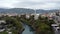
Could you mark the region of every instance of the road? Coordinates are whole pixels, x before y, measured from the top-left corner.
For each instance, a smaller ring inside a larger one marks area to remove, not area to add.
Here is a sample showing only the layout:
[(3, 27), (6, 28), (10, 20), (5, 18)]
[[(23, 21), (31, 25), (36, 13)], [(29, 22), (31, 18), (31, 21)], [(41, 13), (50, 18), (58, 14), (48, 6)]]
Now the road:
[[(57, 28), (58, 27), (53, 27), (53, 29), (55, 33), (56, 34), (60, 34), (60, 30), (56, 30)], [(60, 22), (59, 24), (57, 20), (54, 20), (57, 26), (58, 25), (59, 26)]]

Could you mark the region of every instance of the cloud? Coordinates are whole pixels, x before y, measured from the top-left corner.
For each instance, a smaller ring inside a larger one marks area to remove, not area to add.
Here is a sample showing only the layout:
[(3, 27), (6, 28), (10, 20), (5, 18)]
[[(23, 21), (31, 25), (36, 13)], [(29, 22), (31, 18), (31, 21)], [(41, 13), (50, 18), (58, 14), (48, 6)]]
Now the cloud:
[(1, 7), (5, 8), (3, 7), (9, 8), (13, 8), (14, 6), (12, 5), (18, 2), (17, 0), (0, 0), (0, 7), (3, 8)]
[(60, 4), (60, 0), (0, 0), (0, 7), (7, 8), (25, 8), (38, 9), (60, 9), (60, 5), (58, 4)]

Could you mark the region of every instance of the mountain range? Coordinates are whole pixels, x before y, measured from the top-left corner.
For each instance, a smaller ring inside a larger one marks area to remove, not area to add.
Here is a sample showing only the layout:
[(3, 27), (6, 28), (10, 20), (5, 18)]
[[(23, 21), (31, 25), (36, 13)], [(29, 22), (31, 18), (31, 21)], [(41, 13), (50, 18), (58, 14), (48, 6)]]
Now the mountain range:
[(55, 9), (57, 10), (47, 10), (39, 9), (33, 10), (33, 9), (21, 8), (14, 8), (8, 9), (0, 8), (0, 13), (17, 13), (21, 14), (22, 13), (34, 13), (36, 11), (36, 13), (47, 13), (59, 11), (60, 10)]

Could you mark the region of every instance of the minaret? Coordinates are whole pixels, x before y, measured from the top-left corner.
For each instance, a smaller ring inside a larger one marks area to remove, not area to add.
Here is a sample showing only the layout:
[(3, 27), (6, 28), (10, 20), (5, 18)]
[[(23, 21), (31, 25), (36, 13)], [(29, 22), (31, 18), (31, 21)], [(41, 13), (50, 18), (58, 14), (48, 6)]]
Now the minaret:
[(36, 14), (36, 9), (35, 11), (35, 16)]
[(34, 17), (35, 21), (37, 19), (36, 16), (36, 9), (34, 10), (35, 12)]
[(36, 9), (33, 11), (35, 11), (34, 15), (34, 19), (37, 20), (39, 16), (40, 15), (36, 13)]

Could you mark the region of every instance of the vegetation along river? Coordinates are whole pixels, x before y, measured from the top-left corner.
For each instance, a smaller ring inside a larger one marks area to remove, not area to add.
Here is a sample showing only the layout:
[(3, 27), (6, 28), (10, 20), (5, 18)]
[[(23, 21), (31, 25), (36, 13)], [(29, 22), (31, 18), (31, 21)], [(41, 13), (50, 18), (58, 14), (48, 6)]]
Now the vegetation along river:
[(23, 32), (21, 33), (24, 34), (34, 34), (34, 31), (31, 31), (32, 28), (26, 24), (24, 23), (22, 23), (24, 28), (25, 28)]

